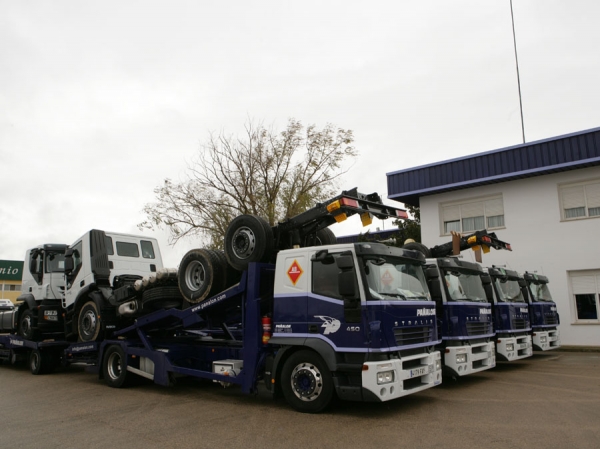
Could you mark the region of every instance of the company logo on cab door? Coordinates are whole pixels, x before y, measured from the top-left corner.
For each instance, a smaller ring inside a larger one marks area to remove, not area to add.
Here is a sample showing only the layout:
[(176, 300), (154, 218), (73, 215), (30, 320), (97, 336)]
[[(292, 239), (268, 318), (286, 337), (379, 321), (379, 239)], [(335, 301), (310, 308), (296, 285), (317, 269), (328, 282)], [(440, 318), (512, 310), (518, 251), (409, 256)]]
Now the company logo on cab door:
[(302, 275), (303, 271), (297, 260), (294, 260), (294, 261), (288, 270), (287, 273), (293, 285), (295, 286), (299, 279)]

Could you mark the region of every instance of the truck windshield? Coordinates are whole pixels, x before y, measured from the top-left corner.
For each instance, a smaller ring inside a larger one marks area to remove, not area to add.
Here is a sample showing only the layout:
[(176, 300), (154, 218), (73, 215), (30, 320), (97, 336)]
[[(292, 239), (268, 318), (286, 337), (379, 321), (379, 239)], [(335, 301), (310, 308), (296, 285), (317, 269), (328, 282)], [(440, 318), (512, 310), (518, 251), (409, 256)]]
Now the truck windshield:
[(429, 293), (426, 283), (423, 268), (420, 264), (414, 264), (402, 259), (388, 256), (382, 256), (375, 259), (365, 259), (364, 268), (371, 300), (432, 300)]
[(45, 269), (47, 273), (64, 272), (64, 254), (60, 253), (47, 253), (45, 259)]
[(495, 283), (498, 294), (498, 300), (501, 302), (525, 302), (525, 300), (520, 287), (518, 281), (514, 280), (507, 280), (503, 281), (500, 279), (496, 279)]
[(547, 284), (538, 284), (530, 283), (529, 285), (532, 296), (533, 301), (537, 301), (554, 302)]
[(487, 302), (486, 295), (481, 278), (479, 274), (473, 274), (457, 271), (445, 271), (445, 280), (450, 300), (457, 301)]

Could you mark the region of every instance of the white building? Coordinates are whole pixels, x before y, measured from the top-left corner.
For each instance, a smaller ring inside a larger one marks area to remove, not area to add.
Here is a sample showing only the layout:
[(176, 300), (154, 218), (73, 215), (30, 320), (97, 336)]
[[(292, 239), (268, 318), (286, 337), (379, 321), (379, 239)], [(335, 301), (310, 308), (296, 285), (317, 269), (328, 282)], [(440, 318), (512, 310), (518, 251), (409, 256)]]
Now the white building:
[[(496, 233), (498, 238), (511, 244), (514, 251), (493, 251), (483, 255), (483, 266), (502, 265), (520, 272), (528, 271), (546, 275), (560, 315), (561, 345), (600, 346), (600, 128), (404, 170), (388, 173), (388, 198), (420, 207), (422, 240), (429, 247), (450, 241), (450, 231), (468, 232), (485, 228)], [(463, 252), (464, 259), (474, 261), (473, 252)]]

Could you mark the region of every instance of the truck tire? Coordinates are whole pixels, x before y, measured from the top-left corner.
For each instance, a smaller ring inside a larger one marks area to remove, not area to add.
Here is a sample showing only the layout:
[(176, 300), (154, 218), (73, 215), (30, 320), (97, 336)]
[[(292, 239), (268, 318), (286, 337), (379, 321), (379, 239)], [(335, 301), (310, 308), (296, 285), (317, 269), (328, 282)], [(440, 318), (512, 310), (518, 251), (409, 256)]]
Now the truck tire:
[(18, 322), (18, 327), (17, 331), (19, 335), (28, 340), (36, 340), (39, 334), (34, 328), (33, 325), (35, 318), (34, 312), (30, 309), (25, 309), (21, 315)]
[(45, 351), (41, 351), (38, 349), (33, 349), (29, 355), (29, 365), (31, 373), (34, 375), (46, 374), (52, 372), (56, 366), (53, 362), (51, 355)]
[(241, 272), (230, 266), (228, 262), (224, 250), (216, 250), (215, 252), (217, 255), (221, 264), (222, 268), (225, 273), (225, 283), (224, 290), (240, 282), (241, 276)]
[(269, 262), (273, 254), (274, 241), (272, 230), (268, 223), (263, 219), (254, 215), (241, 215), (232, 220), (227, 229), (225, 237), (225, 253), (228, 263), (236, 270), (243, 271), (247, 268), (249, 263), (256, 262)]
[(120, 388), (126, 386), (130, 377), (127, 371), (127, 358), (121, 346), (117, 345), (110, 345), (106, 350), (103, 359), (102, 369), (103, 371), (103, 376), (108, 386), (115, 388)]
[(430, 258), (431, 256), (431, 252), (429, 248), (425, 245), (421, 243), (417, 242), (410, 242), (403, 245), (401, 249), (414, 250), (421, 252), (426, 258)]
[(301, 350), (291, 355), (284, 363), (282, 370), (281, 386), (284, 398), (296, 411), (307, 413), (317, 413), (325, 409), (332, 401), (334, 394), (334, 388), (332, 376), (327, 366), (320, 356), (313, 351), (305, 350)]
[[(318, 229), (317, 233), (316, 238), (314, 242), (314, 246), (333, 245), (337, 244), (337, 238), (331, 229), (328, 228)], [(304, 246), (309, 246), (313, 245), (312, 237), (307, 237), (304, 241)]]
[(211, 296), (225, 289), (225, 280), (226, 274), (215, 250), (195, 249), (185, 254), (180, 264), (178, 272), (178, 285), (181, 293), (187, 302), (194, 304), (198, 303)]
[(178, 286), (159, 286), (145, 290), (142, 295), (142, 308), (146, 311), (151, 311), (161, 309), (177, 308), (182, 306), (183, 301), (183, 297)]
[(96, 303), (90, 300), (84, 304), (79, 313), (77, 322), (78, 324), (78, 331), (79, 341), (86, 342), (97, 341), (102, 325), (101, 320)]

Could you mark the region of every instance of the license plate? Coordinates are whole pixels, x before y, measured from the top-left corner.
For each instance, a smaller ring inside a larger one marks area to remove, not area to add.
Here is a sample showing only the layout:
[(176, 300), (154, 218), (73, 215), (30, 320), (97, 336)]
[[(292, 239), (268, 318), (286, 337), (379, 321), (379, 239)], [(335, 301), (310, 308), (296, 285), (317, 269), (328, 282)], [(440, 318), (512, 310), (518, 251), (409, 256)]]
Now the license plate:
[(410, 378), (421, 376), (427, 374), (428, 374), (428, 367), (421, 367), (419, 368), (411, 369), (409, 373)]

